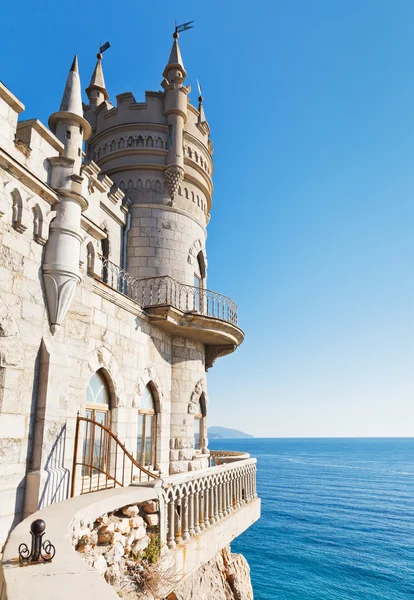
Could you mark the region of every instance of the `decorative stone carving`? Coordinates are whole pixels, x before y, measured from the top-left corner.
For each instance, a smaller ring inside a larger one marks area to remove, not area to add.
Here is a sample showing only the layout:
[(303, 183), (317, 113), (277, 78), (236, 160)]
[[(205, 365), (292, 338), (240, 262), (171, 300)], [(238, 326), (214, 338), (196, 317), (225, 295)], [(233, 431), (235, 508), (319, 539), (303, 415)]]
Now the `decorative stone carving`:
[(199, 402), (202, 394), (204, 393), (205, 400), (207, 404), (207, 397), (206, 393), (204, 389), (204, 380), (199, 380), (196, 384), (194, 389), (191, 395), (190, 402), (188, 406), (188, 414), (196, 414), (199, 412), (198, 407)]
[(179, 187), (184, 178), (184, 169), (177, 165), (171, 165), (166, 168), (164, 172), (165, 179), (167, 183), (171, 199), (173, 202), (175, 196), (178, 192)]
[(187, 260), (188, 264), (194, 265), (196, 258), (201, 251), (203, 254), (205, 266), (206, 270), (207, 268), (207, 261), (205, 258), (205, 253), (202, 241), (200, 239), (196, 239), (190, 248), (188, 253)]
[(163, 403), (164, 395), (163, 393), (160, 379), (156, 370), (153, 366), (149, 366), (144, 369), (142, 374), (139, 378), (136, 387), (136, 391), (135, 396), (133, 400), (133, 407), (139, 407), (139, 400), (143, 393), (145, 388), (150, 381), (152, 383), (155, 389), (157, 398), (159, 404), (157, 412), (163, 412)]
[(107, 381), (113, 396), (115, 407), (121, 407), (126, 405), (126, 397), (123, 376), (122, 378), (122, 373), (117, 362), (109, 350), (105, 346), (101, 346), (92, 353), (89, 358), (88, 364), (90, 375), (102, 368), (105, 370), (108, 375)]

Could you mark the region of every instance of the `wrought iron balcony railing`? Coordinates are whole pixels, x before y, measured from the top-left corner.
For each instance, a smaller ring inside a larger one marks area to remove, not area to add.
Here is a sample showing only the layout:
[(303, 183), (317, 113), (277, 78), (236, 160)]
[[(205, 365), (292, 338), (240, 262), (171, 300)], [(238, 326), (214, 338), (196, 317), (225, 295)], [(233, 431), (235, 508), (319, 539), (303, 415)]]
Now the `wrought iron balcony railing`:
[(100, 280), (133, 300), (145, 308), (159, 306), (168, 305), (187, 313), (190, 312), (226, 321), (237, 327), (238, 322), (237, 305), (228, 297), (213, 291), (191, 286), (177, 282), (170, 276), (155, 277), (142, 279), (136, 278), (104, 257), (98, 256), (101, 264)]

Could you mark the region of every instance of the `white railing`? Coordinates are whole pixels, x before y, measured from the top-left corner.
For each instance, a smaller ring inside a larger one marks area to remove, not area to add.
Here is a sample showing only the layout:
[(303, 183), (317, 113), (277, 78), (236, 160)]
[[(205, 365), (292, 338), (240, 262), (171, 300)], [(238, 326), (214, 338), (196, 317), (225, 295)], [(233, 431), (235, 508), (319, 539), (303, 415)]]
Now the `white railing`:
[(182, 311), (195, 313), (225, 321), (237, 326), (238, 320), (238, 312), (237, 305), (228, 297), (213, 291), (180, 283), (168, 276), (140, 279), (136, 278), (104, 257), (100, 256), (97, 258), (101, 262), (100, 279), (105, 283), (144, 307), (151, 307), (169, 305)]
[(223, 520), (226, 516), (242, 507), (257, 498), (256, 487), (256, 459), (249, 458), (230, 464), (225, 464), (189, 474), (176, 475), (163, 479), (163, 494), (166, 505), (166, 541), (168, 547), (172, 548), (185, 542), (205, 529), (213, 526)]

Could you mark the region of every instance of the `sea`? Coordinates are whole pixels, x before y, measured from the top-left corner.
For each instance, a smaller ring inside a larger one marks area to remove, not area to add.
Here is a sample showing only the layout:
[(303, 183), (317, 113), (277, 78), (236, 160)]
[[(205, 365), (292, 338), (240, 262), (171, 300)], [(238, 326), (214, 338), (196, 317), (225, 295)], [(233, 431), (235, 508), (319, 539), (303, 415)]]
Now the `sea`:
[(209, 442), (210, 449), (246, 451), (257, 458), (258, 474), (257, 479), (258, 493), (262, 500), (262, 518), (232, 543), (232, 552), (243, 553), (250, 565), (255, 600), (414, 600), (414, 438), (350, 439), (254, 439), (216, 439)]

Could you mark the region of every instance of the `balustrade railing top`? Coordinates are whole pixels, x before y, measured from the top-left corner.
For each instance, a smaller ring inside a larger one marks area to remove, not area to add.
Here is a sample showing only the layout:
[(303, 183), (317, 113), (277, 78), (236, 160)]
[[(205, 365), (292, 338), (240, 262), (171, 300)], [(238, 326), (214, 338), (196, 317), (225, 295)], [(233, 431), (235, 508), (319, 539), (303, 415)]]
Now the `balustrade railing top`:
[(133, 300), (145, 308), (158, 306), (169, 305), (181, 311), (195, 313), (225, 321), (237, 326), (238, 322), (238, 312), (237, 305), (228, 297), (213, 291), (180, 283), (168, 276), (140, 279), (136, 278), (104, 257), (98, 256), (101, 263), (101, 281)]

